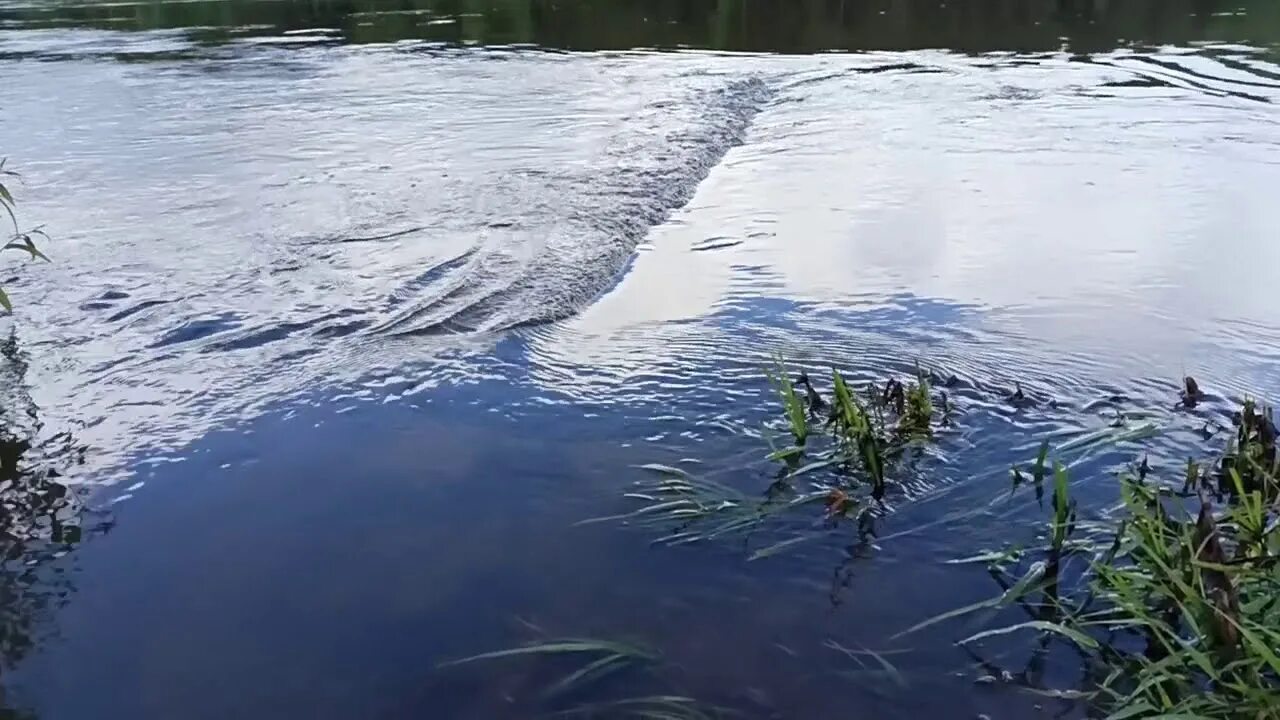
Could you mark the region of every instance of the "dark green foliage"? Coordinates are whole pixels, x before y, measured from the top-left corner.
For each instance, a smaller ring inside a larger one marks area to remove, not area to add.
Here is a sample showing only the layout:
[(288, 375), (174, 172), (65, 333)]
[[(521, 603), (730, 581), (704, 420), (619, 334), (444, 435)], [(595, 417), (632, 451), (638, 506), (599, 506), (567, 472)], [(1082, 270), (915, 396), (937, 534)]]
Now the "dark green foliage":
[[(770, 381), (776, 388), (782, 403), (785, 416), (788, 422), (790, 430), (797, 446), (802, 446), (808, 437), (809, 429), (808, 420), (805, 403), (796, 391), (795, 386), (788, 376), (784, 368), (780, 365), (775, 371), (769, 374)], [(805, 384), (809, 391), (813, 392), (805, 377)]]
[[(33, 259), (49, 260), (36, 246), (34, 238), (38, 236), (47, 239), (47, 235), (39, 228), (23, 231), (20, 227), (16, 214), (16, 202), (5, 181), (19, 178), (17, 173), (4, 167), (5, 161), (0, 158), (0, 209), (4, 210), (12, 224), (12, 230), (4, 244), (0, 246), (0, 252), (7, 250), (18, 250), (26, 253)], [(0, 288), (0, 307), (12, 312), (12, 304), (6, 292)]]
[[(1148, 464), (1120, 478), (1123, 503), (1119, 522), (1108, 529), (1092, 525), (1082, 538), (1065, 468), (1055, 465), (1053, 507), (1043, 554), (1016, 583), (1008, 572), (1013, 556), (987, 556), (993, 576), (1006, 588), (1000, 597), (942, 614), (916, 626), (911, 631), (981, 609), (1019, 605), (1030, 615), (1030, 620), (978, 633), (960, 643), (1022, 631), (1036, 632), (1042, 654), (1053, 638), (1062, 638), (1078, 652), (1092, 686), (1080, 690), (1054, 691), (1062, 697), (1086, 698), (1097, 715), (1110, 717), (1273, 718), (1280, 716), (1280, 562), (1280, 508), (1277, 504), (1273, 431), (1269, 414), (1247, 401), (1237, 417), (1237, 437), (1220, 463), (1221, 503), (1201, 494), (1199, 464), (1189, 459), (1180, 493), (1147, 480)], [(1066, 558), (1087, 558), (1084, 577), (1067, 586), (1060, 576)]]
[(918, 373), (916, 383), (912, 385), (906, 396), (906, 405), (899, 424), (899, 429), (904, 432), (917, 437), (926, 437), (931, 435), (934, 410), (927, 376), (922, 373)]
[(851, 467), (860, 466), (871, 486), (875, 497), (882, 497), (885, 489), (885, 459), (884, 452), (887, 440), (883, 417), (880, 413), (870, 411), (859, 402), (843, 377), (838, 371), (832, 370), (832, 379), (834, 390), (834, 400), (831, 427), (844, 463)]
[[(338, 28), (346, 41), (384, 43), (418, 38), (441, 42), (488, 44), (532, 44), (578, 50), (685, 47), (802, 53), (830, 50), (907, 50), (947, 48), (974, 53), (1009, 50), (1092, 53), (1139, 46), (1186, 45), (1196, 41), (1233, 42), (1248, 36), (1256, 47), (1272, 47), (1280, 33), (1276, 3), (1270, 0), (1132, 0), (1121, 2), (1094, 0), (1008, 0), (984, 3), (977, 13), (966, 2), (831, 2), (827, 0), (792, 0), (784, 5), (736, 0), (613, 0), (609, 2), (556, 2), (552, 0), (336, 0), (205, 0), (125, 2), (49, 0), (6, 4), (0, 19), (40, 27), (92, 27), (114, 31), (184, 28), (206, 43), (228, 42), (247, 33), (273, 33), (295, 28)], [(424, 16), (445, 22), (423, 23)]]
[(1259, 406), (1252, 399), (1245, 399), (1240, 411), (1235, 414), (1236, 433), (1220, 463), (1219, 482), (1219, 494), (1234, 492), (1233, 473), (1247, 492), (1259, 492), (1269, 498), (1275, 498), (1280, 488), (1276, 481), (1280, 467), (1276, 453), (1277, 430), (1269, 407)]
[[(864, 401), (840, 372), (832, 370), (829, 401), (803, 371), (793, 380), (781, 360), (766, 374), (780, 401), (783, 426), (793, 444), (773, 449), (764, 459), (781, 465), (763, 494), (753, 495), (705, 476), (697, 476), (678, 468), (655, 464), (642, 466), (647, 473), (625, 497), (640, 502), (640, 507), (625, 513), (582, 521), (586, 523), (616, 521), (657, 531), (655, 544), (676, 545), (733, 537), (746, 538), (763, 529), (782, 537), (752, 551), (750, 560), (767, 558), (821, 536), (847, 519), (855, 520), (861, 534), (866, 531), (877, 501), (885, 496), (898, 460), (907, 446), (932, 437), (933, 407), (928, 380), (923, 372), (910, 387), (891, 379), (882, 393), (868, 386)], [(792, 526), (805, 519), (800, 509), (822, 504), (823, 529), (798, 530)]]

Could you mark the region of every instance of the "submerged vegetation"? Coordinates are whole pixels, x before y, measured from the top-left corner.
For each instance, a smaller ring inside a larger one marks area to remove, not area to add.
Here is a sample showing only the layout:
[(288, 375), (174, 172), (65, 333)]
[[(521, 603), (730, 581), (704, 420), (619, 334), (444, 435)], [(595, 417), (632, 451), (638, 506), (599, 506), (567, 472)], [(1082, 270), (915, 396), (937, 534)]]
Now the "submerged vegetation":
[(441, 664), (442, 668), (467, 664), (483, 660), (493, 660), (532, 655), (555, 656), (571, 656), (583, 658), (583, 664), (555, 682), (547, 686), (541, 695), (548, 699), (558, 697), (633, 665), (648, 663), (657, 660), (658, 655), (637, 646), (622, 643), (589, 639), (568, 638), (537, 643), (515, 648), (479, 654)]
[(625, 718), (635, 720), (710, 720), (727, 716), (722, 709), (708, 706), (691, 697), (669, 694), (657, 694), (592, 701), (573, 701), (577, 695), (592, 688), (614, 674), (655, 665), (661, 661), (661, 656), (656, 652), (628, 643), (597, 639), (568, 638), (541, 641), (513, 648), (483, 653), (442, 663), (437, 667), (444, 669), (485, 661), (515, 661), (520, 659), (539, 658), (568, 662), (567, 673), (544, 685), (537, 693), (537, 704), (548, 707), (552, 716), (571, 718)]

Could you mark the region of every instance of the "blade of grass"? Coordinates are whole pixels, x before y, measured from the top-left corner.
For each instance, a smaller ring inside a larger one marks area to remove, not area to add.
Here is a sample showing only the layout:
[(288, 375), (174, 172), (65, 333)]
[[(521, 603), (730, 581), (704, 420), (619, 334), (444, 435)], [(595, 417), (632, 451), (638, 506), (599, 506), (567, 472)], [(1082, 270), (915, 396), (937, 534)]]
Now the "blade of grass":
[(1001, 628), (983, 631), (970, 636), (957, 642), (957, 644), (964, 645), (981, 639), (1008, 634), (1022, 630), (1030, 629), (1059, 634), (1070, 639), (1077, 644), (1091, 650), (1098, 649), (1099, 645), (1095, 639), (1084, 633), (1061, 624), (1047, 621), (1033, 620)]
[(637, 468), (665, 475), (672, 476), (688, 480), (692, 480), (693, 476), (681, 469), (670, 466), (657, 463), (650, 463), (637, 466)]
[(529, 655), (548, 655), (580, 653), (598, 653), (605, 652), (633, 658), (656, 659), (656, 655), (644, 650), (619, 643), (605, 641), (574, 639), (567, 639), (483, 653), (437, 664), (438, 668), (450, 667), (484, 660), (505, 658)]
[(766, 558), (778, 554), (799, 544), (819, 537), (819, 534), (809, 534), (791, 538), (778, 542), (754, 552), (748, 559), (749, 562)]
[(905, 679), (899, 670), (885, 659), (882, 654), (868, 649), (856, 651), (845, 647), (834, 640), (828, 640), (825, 645), (842, 653), (860, 663), (859, 655), (867, 655), (877, 662), (888, 677), (899, 687), (908, 687)]
[(563, 678), (546, 689), (543, 694), (544, 699), (553, 699), (568, 693), (583, 685), (587, 684), (622, 669), (632, 662), (634, 658), (619, 654), (610, 654), (592, 662)]
[(1021, 598), (1032, 591), (1032, 585), (1043, 579), (1046, 564), (1037, 561), (1019, 581), (999, 596), (948, 611), (925, 620), (893, 636), (896, 639), (939, 623), (985, 609), (992, 609), (1004, 606)]

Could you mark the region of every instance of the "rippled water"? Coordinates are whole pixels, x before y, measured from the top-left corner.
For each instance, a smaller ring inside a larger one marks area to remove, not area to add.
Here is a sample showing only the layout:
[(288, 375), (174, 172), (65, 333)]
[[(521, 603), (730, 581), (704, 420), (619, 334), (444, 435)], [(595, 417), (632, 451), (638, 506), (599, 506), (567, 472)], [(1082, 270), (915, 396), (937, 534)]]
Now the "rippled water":
[[(43, 639), (16, 669), (12, 703), (50, 717), (528, 717), (527, 665), (439, 673), (439, 661), (522, 642), (533, 633), (633, 637), (661, 649), (669, 662), (653, 677), (619, 677), (615, 690), (691, 694), (761, 717), (827, 717), (855, 706), (874, 716), (1060, 713), (1071, 708), (1009, 689), (973, 688), (971, 663), (942, 630), (902, 661), (909, 689), (869, 680), (823, 642), (878, 648), (921, 617), (993, 594), (982, 574), (940, 563), (966, 550), (1034, 537), (1035, 503), (1006, 501), (1008, 468), (1048, 437), (1064, 441), (1109, 426), (1118, 411), (1166, 430), (1081, 462), (1101, 472), (1148, 450), (1172, 473), (1206, 421), (1222, 421), (1236, 396), (1280, 390), (1280, 316), (1268, 281), (1277, 261), (1280, 69), (1272, 45), (1184, 12), (1164, 25), (1098, 26), (1081, 41), (1046, 34), (1047, 3), (1028, 3), (1025, 22), (990, 17), (993, 36), (946, 34), (945, 11), (885, 14), (921, 20), (856, 53), (794, 55), (623, 50), (679, 43), (729, 49), (810, 51), (809, 41), (751, 34), (769, 18), (729, 18), (715, 43), (659, 10), (647, 39), (579, 29), (553, 13), (494, 45), (467, 45), (467, 18), (498, 16), (418, 7), (413, 29), (359, 45), (360, 9), (308, 16), (294, 3), (191, 3), (192, 8), (265, 15), (176, 21), (159, 5), (0, 5), (3, 151), (23, 174), (19, 212), (48, 230), (54, 263), (11, 268), (16, 334), (32, 360), (26, 383), (46, 425), (90, 446), (75, 480), (112, 511), (114, 527), (63, 560), (71, 584)], [(751, 493), (769, 486), (761, 426), (775, 418), (763, 370), (777, 353), (816, 370), (834, 362), (862, 380), (909, 372), (917, 361), (955, 380), (959, 422), (919, 464), (872, 548), (838, 534), (772, 560), (743, 564), (751, 544), (651, 548), (644, 533), (576, 521), (624, 510), (635, 463), (694, 460)], [(1181, 375), (1193, 373), (1217, 398), (1194, 414), (1172, 410)], [(1101, 478), (1082, 488), (1097, 508), (1114, 496)], [(1003, 401), (1017, 381), (1037, 403), (1028, 409)], [(583, 52), (511, 45), (523, 39)]]

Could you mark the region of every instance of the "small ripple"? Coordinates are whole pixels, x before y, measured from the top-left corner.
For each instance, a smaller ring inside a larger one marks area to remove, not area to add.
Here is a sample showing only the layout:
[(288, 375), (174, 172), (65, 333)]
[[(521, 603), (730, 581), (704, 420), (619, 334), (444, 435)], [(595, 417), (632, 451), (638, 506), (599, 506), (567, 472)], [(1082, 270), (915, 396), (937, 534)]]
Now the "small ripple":
[(224, 332), (237, 328), (242, 315), (235, 313), (224, 313), (220, 314), (202, 317), (185, 322), (180, 326), (163, 334), (158, 340), (148, 347), (157, 348), (193, 342), (220, 332)]
[(307, 329), (315, 325), (316, 321), (281, 323), (258, 328), (237, 337), (210, 344), (203, 348), (202, 352), (221, 352), (255, 348), (266, 344), (283, 340), (296, 332)]
[(742, 239), (719, 236), (705, 239), (690, 246), (690, 250), (694, 252), (702, 252), (723, 249), (740, 245), (744, 242)]
[(149, 308), (167, 304), (172, 301), (164, 300), (146, 300), (133, 305), (112, 315), (107, 318), (109, 322), (116, 322), (127, 318)]

